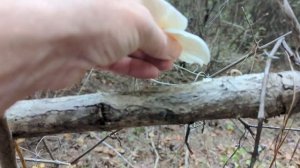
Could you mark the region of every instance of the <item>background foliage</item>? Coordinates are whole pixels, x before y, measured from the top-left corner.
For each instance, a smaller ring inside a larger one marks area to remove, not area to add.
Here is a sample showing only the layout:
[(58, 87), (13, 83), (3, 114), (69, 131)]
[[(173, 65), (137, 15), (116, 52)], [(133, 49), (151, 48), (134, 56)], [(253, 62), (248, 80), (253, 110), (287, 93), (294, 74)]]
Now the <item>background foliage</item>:
[[(169, 0), (173, 4), (189, 18), (189, 30), (194, 33), (199, 35), (205, 39), (209, 43), (212, 54), (212, 69), (209, 71), (212, 72), (228, 64), (242, 55), (250, 51), (254, 46), (253, 40), (255, 39), (260, 42), (261, 45), (272, 40), (281, 35), (290, 31), (292, 26), (286, 19), (275, 0), (256, 1), (246, 0), (184, 0)], [(257, 65), (250, 71), (251, 67), (245, 66), (240, 67), (244, 73), (255, 72), (260, 72), (263, 67), (259, 59), (255, 60)], [(296, 16), (300, 16), (300, 1), (296, 0), (291, 0), (289, 1), (295, 12)], [(286, 70), (287, 67), (279, 63), (278, 62), (276, 70)], [(289, 36), (288, 40), (293, 47), (293, 38)], [(245, 62), (245, 65), (250, 62)], [(280, 62), (283, 60), (277, 61)]]

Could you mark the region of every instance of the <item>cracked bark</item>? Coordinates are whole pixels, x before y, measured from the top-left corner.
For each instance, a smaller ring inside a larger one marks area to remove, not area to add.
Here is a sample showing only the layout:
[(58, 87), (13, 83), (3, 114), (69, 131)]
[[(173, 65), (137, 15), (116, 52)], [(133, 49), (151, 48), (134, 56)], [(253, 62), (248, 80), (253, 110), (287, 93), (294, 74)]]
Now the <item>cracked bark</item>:
[[(259, 98), (263, 74), (252, 74), (234, 77), (224, 77), (213, 79), (207, 79), (198, 83), (164, 87), (155, 87), (150, 89), (137, 92), (109, 93), (99, 93), (86, 95), (47, 99), (18, 101), (15, 105), (8, 109), (6, 114), (14, 137), (29, 137), (70, 132), (97, 131), (107, 131), (121, 128), (156, 125), (177, 124), (185, 124), (200, 120), (207, 120), (231, 118), (256, 118), (259, 105)], [(300, 93), (300, 72), (293, 72), (290, 71), (270, 74), (270, 79), (267, 87), (266, 106), (267, 117), (277, 116), (286, 112), (292, 100), (293, 92), (293, 78), (295, 78), (295, 84), (297, 97), (296, 104), (299, 104), (298, 98)], [(295, 112), (299, 112), (299, 106), (295, 106)]]

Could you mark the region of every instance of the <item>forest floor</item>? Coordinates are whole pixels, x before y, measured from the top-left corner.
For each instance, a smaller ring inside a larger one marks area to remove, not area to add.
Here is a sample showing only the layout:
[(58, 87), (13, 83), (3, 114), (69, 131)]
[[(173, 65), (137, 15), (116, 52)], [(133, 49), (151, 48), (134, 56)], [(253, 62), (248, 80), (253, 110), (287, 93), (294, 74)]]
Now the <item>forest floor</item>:
[[(109, 138), (81, 159), (73, 166), (58, 166), (54, 164), (49, 164), (32, 162), (28, 162), (28, 167), (37, 168), (51, 167), (94, 168), (114, 167), (119, 168), (133, 167), (136, 168), (153, 168), (156, 166), (162, 168), (217, 168), (221, 167), (236, 168), (241, 168), (246, 167), (250, 163), (251, 155), (254, 145), (254, 139), (251, 135), (237, 119), (228, 119), (226, 120), (200, 121), (192, 126), (189, 141), (193, 154), (190, 154), (185, 145), (185, 125), (175, 125), (131, 128), (125, 129), (118, 132), (116, 136)], [(34, 158), (52, 160), (49, 154), (53, 155), (53, 159), (65, 162), (69, 162), (74, 159), (110, 133), (108, 132), (87, 132), (83, 133), (74, 133), (26, 139), (20, 139), (17, 141), (22, 150), (23, 154), (26, 158)], [(38, 93), (32, 98), (53, 97), (90, 93), (102, 91), (136, 90), (140, 90), (150, 85), (160, 85), (155, 82), (141, 80), (113, 75), (109, 73), (91, 70), (77, 86), (56, 92), (48, 92)], [(284, 143), (277, 156), (276, 165), (279, 168), (300, 168), (300, 149), (299, 144), (300, 136), (300, 132), (294, 131), (290, 131)], [(274, 141), (280, 130), (263, 129), (261, 142), (259, 147), (260, 155), (259, 159), (257, 163), (257, 167), (262, 168), (269, 167), (274, 155)], [(162, 75), (159, 81), (165, 81), (169, 83), (187, 83), (191, 82), (195, 79), (195, 75), (190, 75), (185, 71), (178, 69)], [(283, 117), (278, 117), (269, 119), (266, 125), (279, 127), (282, 125)], [(300, 128), (300, 123), (299, 116), (293, 116), (291, 120), (293, 123), (292, 127)], [(245, 119), (245, 121), (254, 125), (258, 122), (251, 119)], [(51, 153), (46, 150), (45, 141)], [(252, 129), (255, 133), (256, 129)]]

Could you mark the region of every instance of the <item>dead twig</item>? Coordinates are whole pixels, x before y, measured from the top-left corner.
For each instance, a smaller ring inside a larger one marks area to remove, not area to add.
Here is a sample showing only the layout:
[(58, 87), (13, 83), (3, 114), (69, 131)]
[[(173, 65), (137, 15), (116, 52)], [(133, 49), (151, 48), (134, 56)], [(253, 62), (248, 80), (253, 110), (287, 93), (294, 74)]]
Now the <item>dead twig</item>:
[(286, 33), (271, 41), (263, 45), (258, 47), (258, 49), (264, 49), (273, 44), (277, 42), (277, 41), (283, 37), (287, 36), (293, 33), (291, 32), (293, 31), (290, 31)]
[(287, 56), (290, 57), (290, 58), (295, 64), (299, 66), (300, 64), (300, 59), (299, 55), (295, 54), (286, 42), (287, 41), (283, 41), (282, 46), (282, 47), (285, 51)]
[(85, 79), (84, 79), (80, 88), (78, 92), (77, 91), (77, 95), (80, 95), (82, 92), (84, 88), (88, 82), (91, 76), (94, 71), (94, 68), (92, 68), (89, 72)]
[(89, 153), (94, 149), (108, 138), (121, 130), (122, 129), (117, 129), (119, 130), (114, 131), (105, 137), (93, 146), (83, 153), (70, 162), (71, 165), (73, 165), (77, 163), (80, 159)]
[[(287, 113), (284, 117), (284, 119), (282, 127), (280, 131), (280, 133), (276, 142), (274, 152), (274, 156), (272, 161), (270, 165), (271, 168), (275, 162), (278, 153), (285, 140), (286, 139), (289, 132), (289, 129), (284, 135), (284, 128), (286, 128), (290, 117), (292, 113), (294, 107), (296, 103), (296, 94), (295, 79), (295, 75), (293, 75), (293, 96), (292, 101), (289, 108)], [(284, 49), (286, 55), (290, 65), (291, 71), (295, 73), (294, 67), (293, 67), (290, 56), (289, 51), (285, 49), (288, 45), (286, 43), (282, 45)], [(293, 124), (294, 120), (294, 118), (292, 121)]]
[(258, 119), (258, 125), (256, 134), (255, 138), (255, 142), (254, 149), (252, 154), (250, 166), (248, 167), (253, 168), (257, 159), (259, 155), (259, 146), (261, 135), (263, 123), (263, 119)]
[(248, 130), (246, 128), (245, 130), (240, 138), (237, 146), (235, 150), (231, 155), (226, 161), (223, 166), (223, 168), (225, 168), (228, 163), (236, 153), (242, 146), (242, 141), (246, 136), (246, 134)]
[(229, 0), (225, 0), (219, 7), (218, 11), (219, 11), (214, 17), (210, 17), (212, 18), (208, 20), (206, 26), (208, 27), (212, 25), (217, 18), (221, 16), (222, 13), (226, 6), (227, 4), (228, 6)]
[(248, 18), (245, 10), (244, 7), (241, 7), (244, 14), (244, 18), (245, 17), (248, 24), (250, 28), (254, 43), (257, 45), (255, 46), (258, 46), (258, 42), (255, 37), (254, 31), (251, 23), (250, 22), (249, 18)]
[[(128, 159), (127, 159), (119, 152), (112, 146), (104, 141), (103, 144), (104, 145), (106, 146), (115, 152), (121, 159), (125, 161), (128, 165), (129, 166), (133, 168), (135, 167), (133, 164), (128, 161)], [(100, 140), (100, 138), (98, 137), (95, 138), (98, 140)]]
[[(242, 120), (240, 120), (242, 124), (246, 127), (247, 127), (247, 128), (249, 132), (249, 129), (248, 128), (256, 128), (259, 126), (257, 125), (252, 125)], [(281, 127), (269, 126), (264, 126), (261, 128), (266, 129), (277, 130), (282, 129)], [(284, 128), (284, 130), (294, 131), (296, 132), (300, 132), (300, 128)]]
[(189, 168), (189, 161), (190, 153), (188, 148), (186, 146), (185, 148), (185, 153), (184, 162), (184, 166), (185, 168)]
[(56, 160), (55, 159), (48, 145), (47, 144), (46, 139), (43, 138), (42, 140), (44, 147), (45, 145), (46, 150), (50, 156), (52, 160)]
[(193, 152), (190, 147), (189, 143), (189, 139), (191, 128), (191, 124), (194, 124), (192, 123), (191, 123), (187, 125), (185, 137), (185, 144), (191, 155), (192, 153), (193, 155)]
[[(30, 162), (44, 163), (48, 164), (63, 165), (70, 166), (71, 164), (69, 163), (57, 160), (48, 160), (44, 159), (28, 158), (24, 158), (25, 161)], [(21, 159), (17, 157), (17, 160), (19, 160)]]
[(259, 146), (261, 135), (263, 123), (266, 117), (265, 114), (265, 99), (267, 91), (267, 86), (269, 78), (270, 68), (271, 68), (272, 58), (278, 50), (281, 45), (283, 40), (284, 40), (284, 37), (283, 37), (279, 39), (274, 46), (270, 54), (265, 51), (266, 56), (267, 54), (267, 59), (264, 74), (264, 78), (263, 80), (261, 93), (260, 98), (260, 102), (258, 116), (258, 125), (255, 140), (255, 144), (251, 159), (250, 168), (253, 168), (258, 157), (259, 153), (258, 148), (259, 150)]
[(296, 44), (296, 48), (299, 49), (300, 45), (300, 24), (291, 6), (288, 1), (289, 0), (277, 0), (276, 2), (278, 3), (280, 7), (282, 12), (287, 16), (287, 18), (291, 23), (291, 24), (293, 31), (293, 37), (295, 40)]
[(251, 55), (255, 52), (251, 51), (250, 52), (240, 58), (229, 65), (225, 67), (211, 75), (209, 77), (213, 78), (228, 70), (236, 65), (240, 63), (246, 59), (250, 57), (251, 57)]
[(18, 155), (20, 159), (22, 166), (22, 168), (27, 168), (26, 163), (20, 148), (17, 142), (15, 140), (14, 142), (15, 148)]
[[(252, 137), (254, 137), (255, 134), (254, 133), (251, 129), (251, 126), (240, 118), (238, 120), (240, 121), (246, 130), (248, 130)], [(256, 126), (256, 128), (257, 128), (257, 127)]]
[[(155, 154), (156, 159), (155, 160), (154, 168), (157, 168), (159, 163), (160, 157), (160, 156), (156, 148), (153, 138), (153, 136), (149, 136), (150, 138), (151, 145)], [(155, 131), (153, 130), (152, 130), (153, 132)], [(153, 128), (154, 130), (154, 127)]]
[(291, 163), (291, 162), (294, 157), (294, 155), (295, 155), (300, 143), (300, 138), (299, 138), (294, 149), (291, 157), (289, 163)]

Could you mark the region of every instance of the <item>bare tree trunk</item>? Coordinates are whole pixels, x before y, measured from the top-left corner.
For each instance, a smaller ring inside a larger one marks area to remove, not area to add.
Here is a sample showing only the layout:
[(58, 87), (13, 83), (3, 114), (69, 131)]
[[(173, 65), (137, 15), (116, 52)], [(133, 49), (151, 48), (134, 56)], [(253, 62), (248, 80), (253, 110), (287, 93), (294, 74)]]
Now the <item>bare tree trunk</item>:
[[(213, 79), (209, 79), (193, 84), (164, 87), (157, 87), (145, 91), (125, 93), (100, 93), (87, 95), (47, 99), (19, 101), (9, 109), (7, 115), (12, 132), (14, 137), (27, 137), (38, 136), (68, 132), (78, 132), (96, 130), (105, 131), (122, 128), (142, 126), (176, 124), (185, 124), (200, 120), (205, 120), (246, 117), (256, 118), (259, 105), (259, 100), (263, 76), (263, 74), (252, 74), (235, 77), (224, 77)], [(300, 72), (291, 72), (286, 72), (270, 74), (269, 83), (267, 87), (266, 106), (267, 117), (271, 117), (286, 113), (292, 101), (294, 82), (296, 87), (297, 105), (299, 104), (298, 98), (300, 94)], [(300, 106), (296, 106), (295, 111), (298, 112)]]

